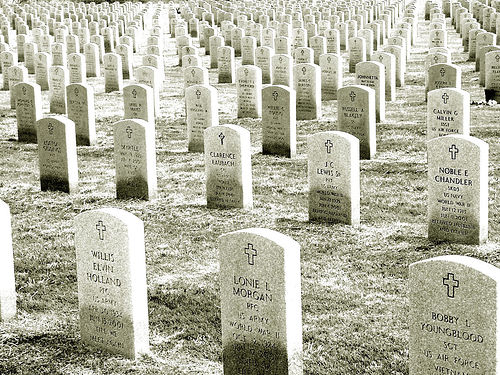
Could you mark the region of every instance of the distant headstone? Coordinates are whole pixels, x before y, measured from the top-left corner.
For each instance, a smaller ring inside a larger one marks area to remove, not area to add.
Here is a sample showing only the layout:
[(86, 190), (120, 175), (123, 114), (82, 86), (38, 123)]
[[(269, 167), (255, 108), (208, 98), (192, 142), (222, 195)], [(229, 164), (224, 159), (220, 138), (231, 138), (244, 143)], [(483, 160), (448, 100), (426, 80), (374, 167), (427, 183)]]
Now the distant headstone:
[(62, 116), (54, 116), (40, 119), (36, 122), (38, 148), (40, 179), (42, 191), (53, 190), (57, 190), (72, 194), (78, 192), (78, 174), (75, 127), (74, 122)]
[(500, 103), (500, 51), (493, 51), (485, 54), (485, 96), (487, 101), (494, 100)]
[(327, 53), (320, 56), (319, 60), (319, 64), (321, 72), (321, 94), (322, 100), (333, 100), (337, 99), (337, 90), (343, 86), (343, 63), (342, 59), (340, 55), (331, 53)]
[(74, 122), (76, 135), (76, 144), (79, 145), (90, 146), (95, 145), (96, 140), (95, 119), (94, 91), (92, 86), (87, 84), (76, 83), (66, 86), (67, 112), (68, 118)]
[(262, 73), (259, 67), (249, 65), (243, 65), (237, 69), (236, 75), (237, 105), (238, 110), (237, 115), (238, 118), (257, 118), (261, 117), (262, 105)]
[(366, 62), (361, 62), (356, 65), (355, 74), (355, 81), (357, 85), (361, 85), (369, 87), (375, 90), (376, 118), (377, 123), (385, 121), (385, 76), (384, 65), (376, 61), (364, 61)]
[(218, 59), (218, 83), (234, 83), (235, 79), (235, 52), (233, 47), (223, 46), (218, 48), (218, 53), (217, 51)]
[(460, 135), (449, 135), (428, 140), (428, 234), (429, 240), (437, 242), (443, 241), (473, 244), (479, 244), (487, 240), (488, 234), (488, 144), (481, 140), (473, 137)]
[(360, 222), (360, 185), (359, 140), (352, 135), (343, 132), (333, 131), (325, 131), (308, 136), (308, 170), (309, 192), (309, 219), (319, 221), (335, 223), (343, 223), (357, 226)]
[(436, 137), (455, 134), (469, 135), (470, 123), (470, 94), (464, 90), (453, 88), (434, 89), (428, 93), (427, 116), (427, 138), (428, 140)]
[(389, 45), (384, 48), (384, 52), (387, 52), (395, 56), (396, 70), (396, 87), (404, 87), (405, 85), (406, 62), (405, 60), (403, 48), (401, 46), (393, 45)]
[(273, 49), (265, 46), (261, 46), (256, 49), (255, 56), (255, 65), (261, 69), (262, 73), (262, 84), (271, 84), (272, 80), (271, 60), (274, 53)]
[(339, 130), (350, 134), (358, 138), (360, 142), (359, 146), (361, 159), (372, 159), (376, 152), (376, 125), (375, 102), (375, 91), (369, 87), (356, 85), (351, 85), (339, 89), (337, 94), (338, 106), (338, 124)]
[(291, 55), (280, 54), (276, 54), (271, 58), (272, 82), (273, 85), (282, 85), (292, 87), (293, 83), (293, 63)]
[(70, 84), (75, 83), (86, 84), (86, 64), (85, 55), (80, 53), (73, 53), (68, 56), (68, 60), (69, 82)]
[(280, 233), (268, 229), (250, 228), (226, 234), (219, 238), (220, 275), (221, 291), (221, 313), (223, 357), (224, 374), (278, 374), (299, 375), (303, 373), (302, 358), (302, 330), (300, 252), (300, 245), (291, 238)]
[(41, 89), (39, 85), (35, 83), (22, 82), (15, 85), (13, 89), (13, 94), (16, 101), (16, 113), (18, 133), (18, 140), (22, 142), (37, 143), (36, 122), (42, 118), (42, 102)]
[(124, 106), (124, 119), (140, 119), (151, 123), (155, 123), (154, 110), (154, 106), (153, 89), (147, 85), (141, 84), (126, 85), (123, 90)]
[(0, 254), (0, 286), (0, 321), (5, 321), (15, 316), (16, 312), (16, 296), (15, 283), (14, 266), (12, 240), (11, 221), (11, 216), (9, 206), (0, 199), (0, 226), (2, 229), (0, 232), (0, 239), (2, 244)]
[(278, 85), (270, 86), (265, 87), (262, 91), (262, 154), (274, 154), (292, 158), (296, 156), (296, 104), (295, 91), (286, 86)]
[(193, 152), (203, 152), (204, 148), (204, 132), (206, 128), (219, 125), (218, 104), (218, 99), (217, 91), (214, 87), (207, 85), (192, 85), (186, 89), (185, 93), (186, 109), (186, 116), (188, 143), (188, 151)]
[(354, 37), (349, 40), (349, 72), (354, 74), (356, 64), (367, 60), (366, 53), (366, 42), (364, 38), (358, 37)]
[(8, 76), (9, 89), (10, 95), (10, 101), (11, 109), (16, 109), (16, 97), (13, 89), (15, 85), (19, 83), (28, 81), (28, 71), (24, 66), (20, 65), (15, 65), (8, 68), (7, 72), (4, 73), (4, 75)]
[(409, 273), (409, 329), (410, 333), (409, 346), (409, 372), (413, 375), (444, 374), (497, 374), (500, 369), (498, 340), (500, 315), (498, 306), (500, 278), (500, 269), (483, 261), (466, 256), (444, 255), (410, 264)]
[(114, 149), (116, 172), (116, 190), (118, 199), (124, 199), (135, 198), (149, 200), (156, 198), (157, 192), (156, 160), (155, 139), (155, 129), (153, 123), (138, 119), (125, 119), (115, 123), (113, 127)]
[(50, 69), (49, 74), (49, 94), (50, 112), (58, 114), (66, 114), (66, 87), (69, 83), (69, 75), (67, 67), (53, 65)]
[(236, 125), (219, 125), (206, 128), (204, 132), (205, 152), (206, 186), (207, 207), (212, 208), (242, 208), (248, 210), (252, 209), (253, 203), (251, 162), (250, 145), (250, 134), (248, 130)]
[(160, 73), (156, 67), (150, 66), (141, 66), (136, 69), (135, 74), (135, 78), (138, 84), (145, 84), (153, 89), (153, 105), (155, 116), (159, 116), (160, 112), (160, 88), (161, 84)]
[(49, 90), (49, 70), (52, 64), (51, 60), (51, 56), (47, 53), (43, 52), (40, 52), (35, 55), (35, 80), (37, 84), (41, 87), (42, 91)]
[(86, 71), (87, 77), (100, 77), (101, 73), (100, 67), (100, 63), (98, 47), (95, 43), (88, 43), (84, 45), (84, 52), (86, 64)]
[(385, 73), (385, 101), (396, 101), (396, 61), (395, 56), (390, 53), (386, 52), (376, 51), (372, 56), (372, 61), (377, 61), (383, 64)]
[(141, 353), (147, 353), (149, 349), (149, 339), (144, 231), (142, 221), (131, 213), (115, 208), (106, 208), (83, 212), (75, 218), (75, 238), (80, 325), (82, 340), (87, 344), (134, 359)]
[(123, 83), (122, 64), (120, 55), (113, 53), (106, 53), (103, 58), (104, 62), (104, 70), (105, 88), (105, 92), (108, 93), (115, 91), (121, 92), (123, 89)]
[(209, 85), (209, 80), (208, 69), (204, 67), (191, 67), (183, 69), (184, 85), (184, 90), (193, 85), (199, 84), (204, 85)]
[(319, 65), (305, 63), (295, 65), (293, 73), (294, 81), (294, 86), (296, 93), (296, 112), (297, 120), (308, 120), (320, 118), (322, 114), (321, 101), (321, 75)]
[(441, 63), (439, 64), (435, 64), (430, 66), (428, 72), (428, 77), (426, 90), (426, 94), (430, 91), (437, 89), (450, 87), (455, 88), (461, 89), (461, 69), (458, 65)]

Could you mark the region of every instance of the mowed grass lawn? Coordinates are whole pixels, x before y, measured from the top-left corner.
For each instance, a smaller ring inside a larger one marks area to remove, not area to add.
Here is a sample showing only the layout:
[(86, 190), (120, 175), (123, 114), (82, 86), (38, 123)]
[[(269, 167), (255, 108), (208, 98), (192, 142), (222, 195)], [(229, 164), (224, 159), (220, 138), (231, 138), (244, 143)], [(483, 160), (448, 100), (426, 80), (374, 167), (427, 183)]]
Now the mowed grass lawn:
[[(361, 161), (361, 227), (308, 223), (308, 206), (306, 136), (316, 132), (337, 129), (337, 101), (323, 101), (323, 117), (316, 121), (298, 121), (297, 126), (298, 157), (293, 160), (261, 154), (261, 124), (259, 119), (237, 119), (235, 85), (217, 85), (216, 70), (210, 70), (210, 81), (219, 90), (220, 124), (237, 124), (251, 131), (254, 204), (253, 211), (206, 209), (204, 155), (187, 151), (181, 69), (174, 66), (176, 60), (173, 38), (168, 39), (165, 88), (161, 94), (161, 113), (156, 122), (157, 167), (159, 198), (151, 202), (115, 199), (112, 124), (123, 116), (122, 96), (118, 93), (104, 94), (103, 78), (88, 80), (95, 87), (98, 144), (94, 147), (78, 147), (80, 193), (73, 196), (57, 192), (40, 192), (36, 144), (17, 143), (15, 112), (9, 108), (9, 94), (0, 91), (0, 197), (11, 207), (18, 307), (16, 319), (0, 324), (0, 374), (222, 374), (220, 311), (217, 238), (224, 233), (250, 227), (265, 227), (293, 237), (301, 246), (303, 333), (305, 374), (408, 374), (408, 264), (439, 255), (454, 254), (472, 256), (499, 266), (500, 218), (499, 214), (500, 106), (471, 105), (471, 134), (489, 143), (489, 242), (481, 246), (430, 243), (427, 239), (426, 215), (427, 201), (426, 137), (423, 60), (427, 51), (428, 23), (420, 19), (418, 44), (414, 47), (408, 63), (407, 86), (397, 90), (397, 101), (387, 104), (387, 121), (377, 125), (377, 154), (373, 161)], [(117, 207), (131, 212), (144, 221), (146, 248), (151, 354), (134, 362), (84, 346), (80, 341), (74, 239), (74, 217), (81, 212), (104, 207)], [(485, 98), (472, 62), (467, 62), (458, 35), (448, 26), (452, 60), (462, 68), (462, 85), (476, 103)], [(352, 83), (355, 75), (345, 73), (344, 84)], [(44, 91), (44, 113), (48, 113), (48, 94)], [(209, 57), (203, 56), (204, 65), (208, 66)]]

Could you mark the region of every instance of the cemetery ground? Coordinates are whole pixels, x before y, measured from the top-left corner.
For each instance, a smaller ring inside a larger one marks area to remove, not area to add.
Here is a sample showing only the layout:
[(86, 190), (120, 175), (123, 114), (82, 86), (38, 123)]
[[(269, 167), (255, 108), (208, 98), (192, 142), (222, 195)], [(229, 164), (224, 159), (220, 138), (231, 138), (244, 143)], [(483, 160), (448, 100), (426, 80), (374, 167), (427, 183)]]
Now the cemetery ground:
[[(251, 131), (254, 207), (251, 211), (206, 209), (204, 156), (200, 153), (188, 153), (183, 101), (181, 68), (175, 67), (174, 40), (169, 38), (165, 88), (161, 95), (161, 112), (156, 121), (156, 148), (158, 184), (158, 198), (152, 202), (115, 199), (112, 124), (123, 118), (123, 97), (119, 93), (104, 94), (103, 78), (88, 80), (95, 87), (97, 146), (78, 147), (79, 193), (71, 196), (60, 192), (40, 192), (36, 144), (17, 143), (15, 111), (10, 109), (8, 92), (0, 91), (0, 196), (11, 208), (18, 305), (18, 317), (0, 325), (0, 374), (218, 374), (222, 373), (219, 282), (217, 238), (222, 234), (249, 227), (269, 228), (290, 236), (301, 244), (303, 335), (305, 374), (408, 374), (408, 264), (439, 255), (468, 255), (500, 267), (500, 143), (500, 105), (481, 105), (484, 95), (472, 62), (467, 62), (457, 34), (448, 27), (453, 62), (462, 67), (462, 88), (471, 93), (471, 134), (489, 143), (489, 240), (485, 245), (433, 244), (427, 240), (427, 171), (423, 61), (427, 50), (428, 22), (419, 21), (419, 43), (411, 50), (405, 88), (398, 88), (395, 102), (387, 103), (386, 121), (377, 125), (377, 154), (373, 160), (361, 161), (361, 223), (360, 228), (308, 222), (308, 203), (306, 136), (320, 131), (336, 129), (337, 101), (323, 101), (323, 117), (318, 121), (297, 121), (297, 158), (291, 159), (261, 154), (261, 127), (259, 119), (236, 119), (236, 93), (234, 85), (217, 84), (216, 70), (210, 69), (210, 82), (219, 90), (220, 124), (239, 124)], [(104, 207), (123, 208), (144, 221), (146, 252), (151, 353), (134, 362), (87, 347), (80, 341), (74, 239), (74, 217), (81, 212)], [(43, 91), (44, 114), (48, 113), (48, 93)], [(354, 82), (354, 75), (344, 73), (344, 85)], [(204, 66), (208, 65), (209, 56), (204, 56)]]

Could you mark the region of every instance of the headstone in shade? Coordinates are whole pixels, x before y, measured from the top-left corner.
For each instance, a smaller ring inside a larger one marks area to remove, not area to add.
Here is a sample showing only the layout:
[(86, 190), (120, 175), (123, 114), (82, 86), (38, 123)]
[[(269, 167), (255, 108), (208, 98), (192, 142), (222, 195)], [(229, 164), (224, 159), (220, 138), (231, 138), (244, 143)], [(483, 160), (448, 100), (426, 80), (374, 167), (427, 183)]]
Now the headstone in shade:
[(11, 220), (11, 216), (9, 206), (0, 199), (0, 226), (2, 229), (0, 232), (0, 240), (2, 244), (0, 252), (0, 322), (7, 320), (15, 316), (16, 312), (16, 297), (15, 284), (14, 265), (12, 241)]
[(13, 89), (15, 85), (19, 83), (28, 81), (28, 72), (25, 66), (19, 65), (15, 65), (8, 68), (6, 73), (3, 74), (8, 76), (8, 81), (9, 85), (10, 101), (11, 109), (16, 109), (16, 99), (15, 94)]
[(282, 85), (292, 87), (293, 83), (293, 63), (291, 55), (280, 54), (276, 54), (271, 58), (272, 82), (273, 85)]
[(51, 56), (47, 53), (43, 52), (40, 52), (35, 55), (35, 82), (41, 87), (42, 91), (49, 90), (49, 69), (52, 64), (51, 60)]
[(90, 146), (94, 145), (96, 141), (95, 118), (94, 92), (93, 87), (87, 84), (76, 83), (66, 86), (67, 112), (68, 118), (74, 122), (76, 135), (76, 144), (79, 145)]
[(68, 60), (69, 82), (70, 84), (74, 83), (78, 83), (85, 84), (86, 82), (86, 66), (85, 55), (81, 53), (73, 53), (68, 56)]
[(207, 208), (242, 208), (249, 211), (253, 205), (252, 182), (250, 142), (250, 134), (248, 130), (236, 125), (219, 125), (206, 128), (204, 132), (204, 144), (206, 179), (206, 186)]
[(210, 68), (217, 68), (218, 66), (218, 48), (225, 45), (224, 39), (222, 36), (214, 35), (209, 38), (210, 52)]
[(291, 43), (289, 38), (282, 36), (275, 38), (275, 53), (277, 54), (290, 55), (291, 53)]
[(244, 36), (241, 40), (241, 47), (242, 65), (254, 65), (255, 63), (255, 50), (257, 47), (257, 42), (255, 37), (251, 36)]
[(461, 135), (449, 135), (428, 140), (428, 234), (429, 240), (436, 242), (444, 241), (471, 244), (479, 244), (485, 242), (488, 236), (488, 144), (478, 138)]
[(123, 81), (122, 64), (120, 55), (113, 53), (106, 53), (103, 58), (104, 70), (105, 88), (105, 92), (108, 93), (115, 91), (121, 92), (123, 88)]
[(404, 87), (405, 85), (406, 62), (404, 56), (403, 48), (401, 46), (393, 45), (389, 45), (384, 48), (384, 52), (388, 52), (395, 56), (396, 70), (396, 87)]
[(118, 199), (124, 199), (135, 198), (149, 200), (156, 198), (157, 192), (156, 160), (155, 139), (155, 129), (153, 123), (138, 119), (125, 119), (115, 123), (113, 127), (114, 149), (116, 173), (116, 191)]
[(24, 46), (25, 65), (28, 70), (29, 75), (30, 74), (34, 74), (35, 72), (36, 60), (36, 55), (38, 52), (38, 47), (36, 43), (30, 42), (26, 42)]
[(50, 69), (49, 74), (49, 94), (50, 112), (60, 114), (66, 114), (67, 111), (66, 106), (66, 87), (69, 83), (69, 75), (67, 67), (53, 65)]
[(204, 130), (209, 127), (219, 125), (218, 104), (218, 98), (217, 91), (214, 87), (207, 85), (192, 85), (185, 91), (186, 111), (187, 134), (188, 140), (188, 151), (193, 152), (203, 152), (204, 148)]
[(16, 113), (18, 133), (18, 140), (22, 142), (37, 143), (36, 122), (42, 118), (42, 103), (41, 89), (39, 85), (35, 83), (22, 82), (15, 85), (13, 89), (13, 94), (16, 101)]
[(234, 83), (235, 79), (235, 52), (233, 47), (223, 46), (218, 48), (217, 54), (218, 56), (218, 83)]
[(358, 37), (354, 37), (349, 40), (349, 72), (354, 74), (356, 64), (363, 61), (366, 61), (366, 42), (364, 38)]
[(73, 121), (61, 116), (53, 116), (40, 119), (36, 122), (40, 177), (41, 191), (54, 190), (62, 191), (71, 194), (77, 192), (78, 188), (78, 174), (75, 127)]
[(134, 79), (133, 74), (133, 58), (132, 47), (128, 45), (124, 44), (119, 44), (116, 48), (116, 53), (121, 56), (122, 64), (122, 69), (123, 79)]
[(355, 74), (355, 81), (357, 85), (361, 85), (369, 87), (375, 90), (376, 118), (377, 123), (385, 121), (385, 76), (384, 65), (377, 61), (364, 61), (366, 62), (361, 62), (356, 65)]
[(138, 84), (145, 84), (153, 89), (153, 102), (154, 112), (155, 116), (159, 116), (160, 110), (160, 87), (161, 83), (160, 74), (157, 68), (150, 66), (141, 66), (136, 69), (135, 74), (135, 78)]
[(396, 67), (395, 63), (396, 61), (395, 56), (388, 52), (376, 51), (372, 56), (372, 61), (376, 61), (381, 63), (384, 67), (385, 77), (385, 101), (395, 101), (396, 97)]
[(369, 87), (357, 85), (351, 85), (339, 89), (337, 94), (338, 106), (338, 122), (339, 130), (351, 134), (359, 139), (360, 143), (360, 159), (372, 159), (376, 152), (376, 126), (375, 103), (375, 91)]
[(209, 85), (209, 80), (208, 69), (204, 67), (191, 67), (183, 69), (184, 85), (184, 90), (193, 85), (200, 84), (205, 85)]
[(87, 77), (100, 77), (101, 73), (100, 65), (100, 61), (98, 47), (95, 43), (86, 43), (84, 46), (84, 52), (86, 64), (86, 73)]
[(489, 46), (483, 46), (479, 51), (479, 62), (480, 66), (479, 73), (479, 85), (484, 87), (485, 85), (486, 70), (485, 67), (485, 58), (487, 53), (494, 51), (500, 51), (500, 46), (495, 46), (491, 45)]
[(265, 46), (260, 47), (256, 48), (255, 57), (255, 65), (261, 69), (262, 73), (262, 84), (271, 84), (272, 80), (271, 60), (274, 53), (273, 49), (269, 47)]
[(451, 87), (461, 89), (461, 69), (459, 66), (452, 64), (446, 64), (442, 63), (440, 64), (435, 64), (430, 66), (428, 72), (428, 77), (427, 81), (426, 94), (430, 91), (437, 89)]
[(499, 351), (500, 316), (498, 307), (500, 278), (500, 269), (492, 265), (471, 257), (455, 255), (444, 255), (409, 264), (409, 370), (411, 375), (446, 374), (498, 374), (500, 370)]
[(295, 65), (293, 74), (294, 78), (294, 86), (296, 93), (296, 114), (297, 120), (308, 120), (320, 118), (322, 114), (321, 101), (321, 75), (319, 66), (314, 64), (305, 63)]
[(309, 43), (313, 51), (313, 63), (319, 65), (319, 59), (322, 54), (326, 53), (326, 37), (317, 35), (310, 38)]
[(359, 151), (359, 140), (351, 134), (337, 131), (328, 131), (309, 135), (307, 140), (308, 154), (309, 207), (309, 219), (333, 223), (343, 223), (357, 226), (360, 222), (360, 174)]
[(319, 64), (321, 72), (321, 94), (322, 100), (333, 100), (337, 98), (337, 91), (343, 84), (343, 64), (341, 56), (337, 54), (331, 53), (322, 54), (319, 58)]
[(8, 69), (13, 66), (17, 64), (17, 56), (14, 52), (10, 51), (4, 51), (0, 53), (0, 62), (2, 67), (3, 77), (2, 82), (3, 80), (2, 90), (9, 90), (9, 82)]
[(500, 51), (490, 51), (485, 56), (485, 97), (487, 101), (494, 100), (500, 103)]
[(144, 236), (143, 223), (139, 218), (123, 210), (114, 208), (106, 208), (82, 212), (75, 219), (75, 240), (80, 324), (81, 336), (84, 343), (113, 353), (120, 354), (135, 360), (140, 354), (149, 352), (149, 336)]
[(296, 104), (295, 91), (286, 86), (278, 85), (271, 85), (265, 87), (262, 91), (262, 153), (280, 155), (292, 158), (296, 156)]
[(427, 111), (427, 139), (431, 139), (436, 137), (455, 134), (469, 135), (470, 123), (470, 94), (463, 90), (455, 88), (444, 88), (435, 90), (428, 92)]
[(261, 117), (262, 105), (262, 73), (259, 67), (251, 65), (243, 65), (237, 69), (236, 76), (237, 106), (237, 118), (257, 118)]
[(220, 277), (221, 291), (221, 315), (224, 374), (278, 374), (299, 375), (303, 373), (302, 350), (301, 276), (300, 269), (300, 245), (290, 237), (268, 229), (250, 228), (226, 234), (219, 238)]
[(126, 85), (123, 90), (124, 106), (124, 119), (141, 119), (153, 123), (155, 122), (154, 111), (153, 89), (147, 85), (141, 84)]

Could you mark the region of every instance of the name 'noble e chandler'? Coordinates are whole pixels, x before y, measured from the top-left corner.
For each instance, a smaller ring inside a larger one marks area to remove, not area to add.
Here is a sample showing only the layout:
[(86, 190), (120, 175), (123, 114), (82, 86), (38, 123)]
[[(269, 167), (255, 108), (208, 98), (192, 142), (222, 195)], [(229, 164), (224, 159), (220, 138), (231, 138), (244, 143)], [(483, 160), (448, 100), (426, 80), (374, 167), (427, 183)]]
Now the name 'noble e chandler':
[[(472, 180), (460, 177), (451, 177), (438, 175), (434, 175), (434, 180), (437, 182), (441, 182), (454, 184), (466, 186), (472, 186)], [(450, 175), (468, 177), (468, 170), (463, 170), (459, 168), (439, 167), (439, 173)]]

